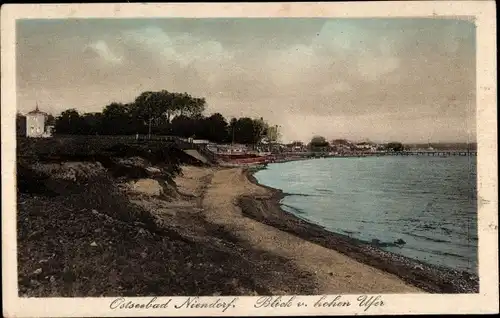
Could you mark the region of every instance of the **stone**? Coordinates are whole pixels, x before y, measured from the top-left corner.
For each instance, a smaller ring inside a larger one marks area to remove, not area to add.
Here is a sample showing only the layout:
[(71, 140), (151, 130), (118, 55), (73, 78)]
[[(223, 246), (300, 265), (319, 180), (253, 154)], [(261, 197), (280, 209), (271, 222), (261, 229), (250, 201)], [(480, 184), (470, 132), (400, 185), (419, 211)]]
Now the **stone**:
[(147, 171), (150, 173), (161, 173), (161, 170), (155, 167), (147, 167), (146, 170)]
[(394, 242), (396, 245), (405, 245), (406, 243), (403, 239), (399, 239)]

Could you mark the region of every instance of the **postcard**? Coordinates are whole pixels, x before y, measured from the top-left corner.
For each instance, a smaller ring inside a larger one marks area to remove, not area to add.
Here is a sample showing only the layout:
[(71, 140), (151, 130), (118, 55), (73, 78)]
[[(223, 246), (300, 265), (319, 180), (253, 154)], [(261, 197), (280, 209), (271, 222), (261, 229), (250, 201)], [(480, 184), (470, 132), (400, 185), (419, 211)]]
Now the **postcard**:
[(4, 317), (269, 316), (498, 313), (499, 297), (498, 256), (498, 203), (496, 111), (496, 19), (493, 1), (405, 1), (397, 2), (277, 3), (6, 4), (1, 9), (2, 91), (2, 232)]

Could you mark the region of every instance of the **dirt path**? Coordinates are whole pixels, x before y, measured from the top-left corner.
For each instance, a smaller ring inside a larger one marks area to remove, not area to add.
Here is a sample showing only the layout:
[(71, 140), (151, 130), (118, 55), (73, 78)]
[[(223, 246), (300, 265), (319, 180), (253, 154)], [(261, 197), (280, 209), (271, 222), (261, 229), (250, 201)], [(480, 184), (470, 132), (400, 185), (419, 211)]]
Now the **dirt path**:
[[(207, 221), (221, 226), (227, 231), (232, 233), (243, 242), (256, 249), (275, 254), (291, 261), (300, 269), (312, 273), (316, 279), (317, 286), (317, 294), (354, 293), (408, 293), (423, 292), (419, 289), (406, 284), (397, 277), (353, 260), (338, 252), (323, 247), (243, 216), (237, 202), (238, 197), (242, 195), (269, 195), (268, 190), (251, 183), (245, 176), (240, 168), (212, 170), (213, 176), (205, 191), (202, 204)], [(273, 293), (280, 294), (281, 290), (274, 290)]]

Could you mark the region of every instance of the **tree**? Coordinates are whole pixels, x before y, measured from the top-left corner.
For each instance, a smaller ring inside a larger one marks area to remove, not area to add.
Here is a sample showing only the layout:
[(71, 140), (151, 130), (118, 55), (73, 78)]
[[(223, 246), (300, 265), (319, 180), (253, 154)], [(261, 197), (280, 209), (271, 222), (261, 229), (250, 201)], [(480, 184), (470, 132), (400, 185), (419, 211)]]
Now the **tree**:
[(228, 141), (229, 137), (227, 132), (228, 128), (228, 124), (226, 120), (221, 113), (216, 113), (206, 118), (202, 122), (202, 134), (203, 138), (215, 142), (220, 143)]
[(140, 121), (144, 125), (151, 129), (151, 131), (158, 131), (159, 128), (168, 126), (171, 122), (172, 118), (176, 116), (200, 116), (206, 107), (206, 102), (204, 98), (196, 98), (187, 93), (173, 93), (166, 90), (160, 90), (162, 91), (155, 92), (149, 91), (141, 93), (135, 100), (131, 108), (132, 110), (133, 117)]
[[(111, 103), (104, 108), (102, 113), (101, 122), (101, 129), (99, 129), (102, 133), (111, 135), (122, 134), (127, 134), (134, 133), (132, 129), (132, 124), (130, 111), (129, 106), (119, 103)], [(96, 117), (93, 117), (94, 120), (100, 120)]]
[(95, 113), (86, 113), (82, 115), (83, 120), (85, 124), (84, 124), (86, 131), (86, 133), (91, 135), (102, 134), (104, 133), (105, 125), (104, 126), (103, 114), (99, 112)]
[(68, 109), (55, 119), (55, 132), (59, 134), (102, 134), (106, 135), (146, 133), (171, 133), (178, 136), (187, 137), (194, 137), (220, 143), (234, 140), (235, 142), (254, 145), (260, 142), (262, 137), (271, 135), (273, 141), (277, 141), (279, 137), (277, 126), (273, 126), (272, 134), (270, 127), (263, 118), (253, 119), (248, 117), (232, 118), (229, 124), (222, 114), (218, 113), (213, 114), (208, 117), (203, 116), (207, 103), (205, 98), (194, 97), (187, 93), (174, 93), (166, 90), (156, 91), (148, 91), (141, 93), (131, 104), (123, 104), (114, 102), (104, 107), (103, 112), (79, 114), (75, 109)]
[(391, 142), (387, 144), (386, 148), (390, 151), (399, 152), (404, 150), (404, 145), (402, 143), (398, 142)]
[(171, 129), (173, 134), (177, 136), (184, 137), (189, 138), (187, 137), (191, 137), (196, 134), (195, 124), (195, 120), (187, 116), (183, 115), (175, 116), (171, 123)]
[(189, 109), (190, 113), (194, 115), (200, 114), (205, 110), (207, 106), (206, 99), (204, 98), (195, 98), (194, 101), (193, 105), (191, 105)]
[(159, 124), (163, 114), (167, 112), (167, 106), (168, 104), (165, 99), (168, 92), (161, 93), (157, 92), (148, 91), (142, 93), (136, 98), (134, 102), (131, 106), (131, 113), (135, 120), (141, 123), (143, 126), (148, 127), (148, 133), (152, 133), (152, 127)]
[[(261, 116), (260, 118), (251, 120), (253, 121), (253, 136), (254, 142), (253, 140), (252, 144), (256, 144), (260, 142), (261, 142), (262, 138), (268, 136), (269, 126), (264, 120)], [(275, 126), (276, 130), (276, 132), (273, 137), (274, 137), (273, 142), (277, 142), (278, 138), (278, 134), (277, 132), (278, 126)]]
[(231, 138), (232, 140), (234, 135), (234, 141), (238, 143), (247, 144), (257, 144), (261, 140), (265, 133), (263, 124), (261, 120), (257, 119), (257, 120), (247, 117), (241, 117), (243, 118), (236, 119), (232, 118), (230, 123), (229, 128)]
[(323, 136), (314, 136), (311, 140), (310, 145), (313, 147), (317, 147), (317, 148), (321, 147), (325, 147), (329, 146), (329, 144)]
[(26, 134), (26, 116), (25, 116), (18, 112), (16, 115), (16, 134), (19, 136), (25, 136)]
[(205, 109), (206, 105), (206, 100), (203, 98), (198, 98), (194, 97), (187, 93), (172, 93), (169, 98), (172, 106), (170, 107), (171, 111), (171, 114), (176, 115), (181, 115), (194, 116), (201, 115)]
[(51, 114), (49, 114), (47, 115), (46, 124), (50, 126), (54, 126), (55, 124), (55, 117)]
[(236, 127), (237, 119), (233, 117), (230, 121), (228, 127), (228, 138), (230, 142), (234, 142), (235, 140), (235, 131)]
[(85, 134), (84, 129), (85, 130), (83, 118), (80, 115), (76, 109), (69, 109), (64, 111), (56, 118), (55, 125), (55, 132), (58, 134)]

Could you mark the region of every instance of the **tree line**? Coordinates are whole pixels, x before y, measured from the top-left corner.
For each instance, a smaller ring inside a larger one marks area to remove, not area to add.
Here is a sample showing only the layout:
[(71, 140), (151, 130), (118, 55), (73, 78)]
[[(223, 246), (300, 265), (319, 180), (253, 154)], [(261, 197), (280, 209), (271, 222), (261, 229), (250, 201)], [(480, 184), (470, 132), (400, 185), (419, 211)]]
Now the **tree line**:
[(187, 93), (179, 93), (162, 90), (155, 92), (151, 91), (143, 92), (131, 103), (126, 104), (114, 102), (108, 105), (100, 112), (93, 112), (81, 113), (73, 108), (65, 110), (53, 120), (54, 130), (55, 135), (170, 135), (188, 138), (204, 139), (219, 143), (232, 142), (246, 144), (255, 144), (259, 142), (265, 137), (269, 139), (278, 138), (277, 134), (269, 135), (270, 127), (262, 118), (252, 118), (248, 117), (232, 118), (228, 121), (221, 113), (215, 113), (205, 117), (204, 113), (207, 105), (205, 98), (195, 97)]

